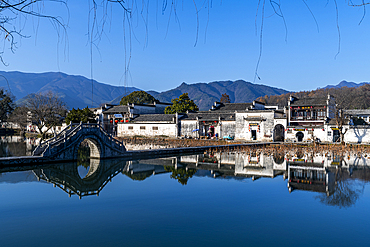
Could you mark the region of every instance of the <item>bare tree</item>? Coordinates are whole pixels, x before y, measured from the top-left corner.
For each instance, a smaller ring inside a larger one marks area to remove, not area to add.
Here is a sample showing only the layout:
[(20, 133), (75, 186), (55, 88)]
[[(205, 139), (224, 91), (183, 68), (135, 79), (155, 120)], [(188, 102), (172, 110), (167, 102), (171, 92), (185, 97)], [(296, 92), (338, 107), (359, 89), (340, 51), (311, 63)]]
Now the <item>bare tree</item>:
[(335, 206), (341, 208), (347, 208), (353, 206), (363, 193), (365, 188), (364, 181), (347, 178), (345, 178), (343, 172), (343, 168), (338, 168), (335, 173), (335, 182), (334, 193), (328, 196), (324, 194), (315, 197), (321, 202), (326, 205), (331, 206)]
[(343, 113), (343, 109), (339, 108), (341, 109), (337, 109), (337, 111), (335, 113), (335, 119), (338, 130), (339, 130), (340, 140), (341, 143), (344, 144), (344, 136), (346, 133), (348, 129), (346, 127), (345, 129), (342, 127), (348, 123), (348, 121), (345, 117), (345, 114)]
[(14, 110), (15, 106), (14, 101), (14, 97), (13, 95), (2, 88), (0, 88), (0, 122), (2, 122), (6, 121), (10, 113)]
[(21, 135), (23, 132), (23, 131), (29, 122), (28, 115), (28, 109), (24, 106), (18, 106), (20, 107), (16, 107), (9, 117), (8, 121), (15, 124), (19, 126), (21, 130)]
[(10, 49), (13, 53), (17, 48), (17, 44), (21, 38), (29, 37), (29, 34), (24, 33), (24, 27), (27, 21), (33, 18), (36, 18), (36, 24), (39, 19), (46, 19), (50, 21), (57, 32), (59, 38), (66, 34), (66, 25), (62, 17), (44, 13), (47, 6), (52, 5), (57, 8), (61, 5), (65, 6), (66, 10), (68, 10), (66, 1), (62, 0), (2, 0), (0, 3), (0, 39), (4, 41), (3, 51), (0, 50), (0, 61), (6, 65), (3, 56), (5, 49)]
[(223, 93), (225, 94), (222, 94), (220, 101), (222, 103), (230, 103), (231, 102), (228, 94), (227, 93)]
[(36, 125), (40, 134), (41, 134), (43, 139), (46, 137), (46, 132), (61, 123), (64, 118), (66, 114), (66, 104), (60, 99), (58, 95), (50, 91), (48, 92), (28, 95), (26, 101), (25, 106), (28, 111), (29, 116), (28, 116), (32, 123)]

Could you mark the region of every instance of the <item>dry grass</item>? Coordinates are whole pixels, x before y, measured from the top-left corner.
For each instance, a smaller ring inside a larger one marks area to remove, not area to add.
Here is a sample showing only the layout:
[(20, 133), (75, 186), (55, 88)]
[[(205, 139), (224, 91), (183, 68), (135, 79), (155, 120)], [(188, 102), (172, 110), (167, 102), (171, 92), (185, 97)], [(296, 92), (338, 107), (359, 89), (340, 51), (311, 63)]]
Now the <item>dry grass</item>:
[[(207, 140), (187, 139), (179, 139), (160, 137), (155, 138), (135, 137), (118, 137), (117, 139), (121, 141), (125, 144), (138, 145), (148, 145), (148, 144), (165, 146), (171, 148), (189, 147), (204, 146), (215, 146), (226, 145), (230, 144), (230, 142), (222, 140), (211, 140), (205, 139)], [(238, 144), (242, 142), (240, 142), (232, 142), (232, 144)]]
[[(234, 148), (228, 147), (216, 147), (209, 150), (211, 152), (236, 152), (245, 153), (256, 152), (257, 154), (262, 152), (268, 155), (287, 153), (293, 155), (301, 153), (307, 154), (307, 153), (327, 155), (338, 155), (342, 156), (352, 154), (365, 154), (370, 153), (370, 145), (349, 145), (331, 144), (333, 145), (325, 144), (310, 144), (306, 145), (302, 144), (284, 143), (282, 144), (266, 145), (262, 146), (258, 145), (253, 146), (249, 145), (242, 145)], [(164, 146), (170, 148), (192, 147), (201, 146), (218, 146), (234, 144), (242, 144), (242, 142), (235, 141), (213, 140), (180, 139), (161, 137), (155, 138), (139, 137), (121, 137), (117, 140), (123, 141), (124, 144), (141, 145), (148, 145), (148, 144)]]

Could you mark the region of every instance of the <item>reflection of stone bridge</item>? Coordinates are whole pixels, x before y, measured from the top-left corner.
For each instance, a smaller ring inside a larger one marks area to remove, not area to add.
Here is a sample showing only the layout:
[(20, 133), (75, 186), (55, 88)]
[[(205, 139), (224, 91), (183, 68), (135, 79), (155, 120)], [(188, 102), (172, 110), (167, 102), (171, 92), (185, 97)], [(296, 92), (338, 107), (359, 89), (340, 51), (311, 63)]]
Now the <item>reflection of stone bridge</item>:
[(81, 124), (75, 125), (71, 124), (56, 136), (41, 143), (33, 152), (33, 156), (40, 156), (60, 160), (77, 160), (78, 153), (78, 149), (83, 141), (87, 142), (90, 148), (90, 158), (95, 158), (99, 159), (119, 157), (123, 155), (126, 151), (123, 143), (115, 139), (109, 134), (98, 124), (79, 123)]
[(66, 163), (45, 168), (35, 169), (33, 171), (38, 180), (42, 180), (51, 183), (65, 191), (69, 196), (74, 195), (78, 195), (80, 199), (84, 196), (93, 195), (98, 195), (108, 182), (111, 182), (112, 178), (124, 170), (126, 165), (126, 160), (110, 160), (108, 161), (96, 159), (91, 159), (90, 162), (89, 170), (85, 177), (81, 178), (78, 170), (78, 166), (77, 162), (73, 163)]

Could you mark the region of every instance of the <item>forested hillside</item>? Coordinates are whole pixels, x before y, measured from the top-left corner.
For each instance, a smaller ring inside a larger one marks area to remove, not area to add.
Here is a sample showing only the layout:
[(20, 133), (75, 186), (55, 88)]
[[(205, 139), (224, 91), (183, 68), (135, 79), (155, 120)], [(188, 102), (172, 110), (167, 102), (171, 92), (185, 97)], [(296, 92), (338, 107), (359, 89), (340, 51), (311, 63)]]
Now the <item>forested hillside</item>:
[(300, 98), (309, 97), (324, 97), (329, 94), (335, 97), (336, 102), (338, 106), (344, 109), (366, 109), (370, 108), (370, 84), (366, 84), (359, 87), (355, 87), (347, 88), (349, 87), (319, 89), (311, 91), (305, 91), (292, 93), (288, 93), (280, 95), (276, 95), (259, 97), (257, 100), (265, 103), (269, 105), (278, 105), (281, 107), (286, 106), (290, 95)]

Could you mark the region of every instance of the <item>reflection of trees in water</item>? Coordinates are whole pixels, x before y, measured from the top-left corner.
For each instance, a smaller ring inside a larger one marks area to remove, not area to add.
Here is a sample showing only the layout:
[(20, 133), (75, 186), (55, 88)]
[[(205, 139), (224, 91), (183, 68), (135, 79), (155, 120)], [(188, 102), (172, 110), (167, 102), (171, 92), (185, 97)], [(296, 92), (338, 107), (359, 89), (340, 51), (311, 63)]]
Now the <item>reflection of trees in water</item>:
[(85, 141), (83, 141), (78, 149), (77, 161), (77, 165), (85, 167), (87, 169), (90, 165), (90, 160), (89, 162), (90, 156), (90, 147), (89, 147), (87, 142)]
[(328, 196), (322, 194), (316, 197), (321, 202), (329, 206), (336, 206), (340, 208), (345, 208), (350, 207), (356, 203), (356, 202), (363, 193), (364, 192), (365, 182), (357, 179), (344, 178), (342, 168), (338, 168), (336, 174), (336, 180), (333, 194)]
[(172, 173), (170, 177), (173, 179), (179, 180), (178, 181), (179, 183), (183, 185), (186, 185), (189, 179), (190, 178), (196, 173), (196, 169), (187, 169), (183, 167), (175, 169), (177, 168), (170, 166), (164, 166), (164, 169), (169, 172), (173, 172)]
[(26, 154), (26, 143), (22, 141), (23, 142), (0, 142), (0, 157), (10, 157), (15, 156), (13, 157), (20, 156), (25, 156)]
[(153, 176), (153, 171), (147, 171), (134, 173), (123, 171), (122, 170), (122, 174), (126, 175), (127, 176), (133, 180), (138, 181), (142, 181), (151, 176), (152, 174)]
[(273, 159), (275, 163), (279, 165), (283, 163), (285, 158), (285, 153), (274, 153), (273, 155)]
[(298, 150), (296, 153), (297, 158), (301, 159), (302, 158), (304, 157), (304, 152), (302, 150)]

